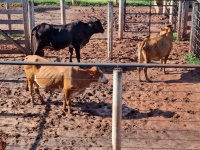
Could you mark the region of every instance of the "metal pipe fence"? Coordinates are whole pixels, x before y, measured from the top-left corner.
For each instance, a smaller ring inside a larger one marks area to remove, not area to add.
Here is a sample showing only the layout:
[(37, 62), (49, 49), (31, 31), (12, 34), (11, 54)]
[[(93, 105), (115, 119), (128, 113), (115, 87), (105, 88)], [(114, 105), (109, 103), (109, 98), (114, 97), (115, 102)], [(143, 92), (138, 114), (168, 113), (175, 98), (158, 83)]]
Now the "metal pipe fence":
[[(0, 61), (0, 65), (4, 67), (4, 71), (11, 67), (20, 66), (21, 70), (13, 74), (9, 74), (1, 77), (0, 90), (0, 136), (6, 143), (6, 149), (95, 149), (102, 150), (114, 148), (114, 143), (121, 145), (119, 149), (131, 149), (135, 150), (142, 149), (198, 149), (200, 141), (199, 134), (200, 130), (199, 128), (200, 120), (199, 115), (200, 93), (198, 88), (188, 89), (187, 84), (183, 81), (172, 83), (166, 81), (159, 85), (159, 82), (145, 83), (140, 83), (134, 78), (126, 78), (127, 73), (123, 71), (122, 78), (122, 82), (118, 88), (112, 86), (117, 83), (119, 79), (115, 79), (109, 76), (109, 85), (99, 85), (93, 84), (87, 88), (84, 94), (74, 99), (72, 105), (74, 114), (71, 116), (63, 114), (61, 108), (63, 96), (60, 91), (55, 91), (52, 96), (43, 89), (41, 89), (41, 93), (45, 97), (46, 101), (45, 105), (38, 104), (32, 107), (29, 101), (29, 92), (21, 92), (25, 90), (25, 76), (22, 65), (36, 65), (59, 66), (83, 66), (87, 67), (96, 66), (104, 68), (117, 68), (130, 67), (134, 68), (139, 67), (156, 67), (198, 69), (200, 65), (173, 65), (147, 64), (97, 63), (62, 63), (58, 62), (46, 63), (42, 63), (6, 61)], [(121, 105), (121, 117), (119, 126), (121, 129), (121, 134), (115, 132), (115, 139), (121, 140), (117, 142), (112, 142), (112, 113), (115, 94), (114, 89), (120, 90), (123, 94), (116, 97)], [(199, 80), (197, 78), (194, 82), (197, 84), (193, 87), (198, 87)], [(177, 90), (172, 90), (170, 86), (176, 86)], [(184, 90), (177, 87), (184, 86)], [(187, 72), (183, 70), (181, 73)]]

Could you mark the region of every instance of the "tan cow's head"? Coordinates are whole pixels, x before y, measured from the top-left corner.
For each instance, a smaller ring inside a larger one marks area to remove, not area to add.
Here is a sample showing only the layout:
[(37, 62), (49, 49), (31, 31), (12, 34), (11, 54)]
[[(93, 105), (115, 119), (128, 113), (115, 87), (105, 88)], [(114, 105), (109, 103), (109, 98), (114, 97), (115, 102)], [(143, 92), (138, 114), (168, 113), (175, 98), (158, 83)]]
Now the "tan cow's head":
[(93, 78), (95, 82), (96, 79), (99, 83), (100, 82), (107, 84), (108, 82), (108, 80), (105, 76), (101, 69), (95, 66), (93, 67), (92, 67), (89, 69), (87, 71), (90, 76), (92, 76), (92, 80)]

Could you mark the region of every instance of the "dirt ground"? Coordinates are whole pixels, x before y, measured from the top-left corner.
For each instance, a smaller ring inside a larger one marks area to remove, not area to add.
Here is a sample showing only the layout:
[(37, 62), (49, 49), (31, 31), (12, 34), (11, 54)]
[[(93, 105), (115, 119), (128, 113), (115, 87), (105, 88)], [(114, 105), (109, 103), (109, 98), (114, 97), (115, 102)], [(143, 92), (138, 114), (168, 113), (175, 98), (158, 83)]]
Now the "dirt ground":
[[(69, 115), (62, 112), (62, 101), (63, 95), (61, 91), (55, 91), (51, 97), (49, 92), (42, 89), (41, 90), (46, 103), (42, 106), (36, 97), (36, 105), (32, 106), (30, 103), (30, 95), (25, 89), (25, 76), (23, 66), (15, 65), (1, 65), (0, 74), (0, 108), (0, 144), (8, 149), (16, 150), (20, 149), (40, 149), (47, 150), (69, 149), (74, 150), (78, 149), (89, 150), (101, 150), (112, 149), (112, 92), (113, 80), (112, 78), (113, 68), (109, 67), (101, 67), (109, 80), (108, 85), (98, 84), (92, 84), (83, 94), (73, 99), (72, 110), (73, 108), (73, 115)], [(162, 73), (159, 68), (149, 68), (148, 75), (153, 82), (138, 82), (137, 73), (136, 68), (131, 68), (123, 67), (122, 126), (122, 149), (127, 150), (161, 149), (166, 150), (200, 149), (200, 113), (199, 109), (200, 105), (200, 94), (198, 90), (200, 85), (199, 71), (195, 69), (173, 68), (167, 68), (167, 74)], [(140, 34), (128, 33), (124, 33), (126, 38), (121, 40), (117, 39), (117, 21), (117, 8), (114, 8), (114, 31), (113, 52), (113, 60), (107, 59), (107, 41), (106, 37), (107, 33), (94, 35), (90, 41), (81, 51), (81, 62), (100, 63), (106, 62), (117, 63), (137, 63), (137, 53), (136, 44), (144, 38), (146, 34), (141, 32)], [(76, 7), (67, 8), (67, 22), (77, 19), (86, 20), (92, 15), (98, 17), (102, 22), (105, 29), (107, 29), (107, 7)], [(168, 64), (184, 64), (183, 55), (188, 53), (189, 45), (189, 41), (183, 41), (179, 42), (175, 41), (169, 59)], [(59, 10), (55, 9), (47, 9), (39, 6), (35, 8), (36, 24), (43, 22), (59, 23)], [(57, 52), (46, 49), (45, 54), (50, 59), (55, 60), (59, 56), (63, 62), (68, 62), (68, 50), (64, 49)], [(23, 61), (25, 55), (1, 55), (0, 61)], [(0, 49), (15, 49), (13, 46), (1, 44)], [(131, 17), (127, 19), (136, 19), (145, 20), (141, 15), (135, 15)], [(144, 25), (138, 25), (132, 26), (141, 31), (146, 28)], [(164, 15), (160, 17), (152, 18), (161, 21), (167, 19)], [(140, 12), (144, 9), (137, 7), (128, 9)], [(75, 55), (73, 61), (76, 62)], [(144, 76), (142, 72), (142, 80)]]

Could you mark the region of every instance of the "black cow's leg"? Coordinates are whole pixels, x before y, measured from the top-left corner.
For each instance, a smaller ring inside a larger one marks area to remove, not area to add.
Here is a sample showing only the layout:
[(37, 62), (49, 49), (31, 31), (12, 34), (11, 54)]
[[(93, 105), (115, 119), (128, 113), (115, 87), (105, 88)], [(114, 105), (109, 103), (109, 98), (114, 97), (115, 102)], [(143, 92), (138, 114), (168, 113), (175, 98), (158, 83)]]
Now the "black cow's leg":
[(75, 49), (76, 54), (77, 62), (80, 62), (80, 49), (81, 48), (77, 47)]
[(73, 62), (72, 61), (73, 49), (74, 48), (69, 47), (69, 48), (70, 55), (69, 62)]

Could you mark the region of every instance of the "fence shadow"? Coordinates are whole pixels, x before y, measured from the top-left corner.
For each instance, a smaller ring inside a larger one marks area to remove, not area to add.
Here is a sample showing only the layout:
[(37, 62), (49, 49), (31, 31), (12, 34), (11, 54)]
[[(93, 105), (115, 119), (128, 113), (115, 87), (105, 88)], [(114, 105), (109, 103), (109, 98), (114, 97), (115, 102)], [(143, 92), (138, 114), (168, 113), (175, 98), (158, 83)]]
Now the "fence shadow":
[(200, 81), (200, 77), (199, 79), (200, 75), (200, 69), (196, 68), (196, 69), (188, 71), (189, 72), (183, 73), (182, 72), (180, 79), (176, 80), (169, 80), (163, 82), (167, 83), (199, 83)]
[(44, 126), (46, 122), (46, 119), (49, 115), (49, 113), (51, 109), (50, 110), (51, 106), (51, 102), (50, 98), (48, 98), (46, 103), (45, 112), (41, 118), (42, 118), (40, 122), (37, 136), (36, 135), (35, 140), (30, 149), (31, 150), (36, 150), (37, 149), (37, 145), (40, 143), (40, 139), (42, 139), (43, 134), (44, 130)]
[(172, 118), (175, 114), (175, 112), (169, 111), (165, 111), (158, 109), (150, 109), (150, 111), (146, 113), (138, 112), (140, 111), (136, 110), (133, 109), (123, 117), (123, 120), (126, 120), (139, 119), (153, 117), (161, 116), (165, 118)]
[[(103, 118), (112, 118), (112, 104), (107, 103), (103, 102), (98, 103), (96, 102), (78, 102), (76, 105), (76, 107), (80, 107), (82, 109), (80, 110), (84, 112), (89, 116), (99, 116)], [(145, 113), (139, 111), (128, 107), (125, 105), (123, 105), (122, 108), (122, 120), (139, 119), (153, 117), (162, 116), (166, 118), (170, 118), (174, 116), (175, 114), (175, 112), (170, 111), (166, 111), (158, 109), (151, 109), (149, 112)]]

